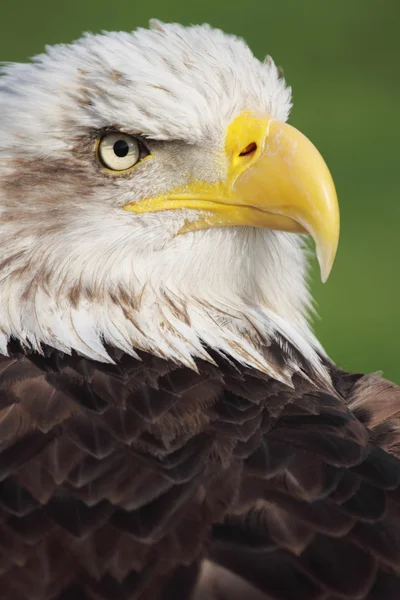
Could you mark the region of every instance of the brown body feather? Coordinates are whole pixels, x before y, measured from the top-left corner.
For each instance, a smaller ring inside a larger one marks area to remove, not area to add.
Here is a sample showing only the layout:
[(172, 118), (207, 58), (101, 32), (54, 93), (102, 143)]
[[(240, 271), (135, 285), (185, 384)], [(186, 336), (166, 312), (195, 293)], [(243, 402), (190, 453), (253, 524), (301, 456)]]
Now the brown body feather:
[(393, 600), (400, 597), (400, 389), (376, 376), (354, 376), (332, 369), (335, 391), (316, 386), (306, 378), (296, 377), (293, 390), (254, 370), (243, 368), (215, 356), (218, 366), (198, 362), (198, 373), (146, 354), (141, 362), (124, 355), (115, 355), (116, 365), (107, 365), (46, 350), (46, 356), (25, 355), (15, 346), (10, 357), (0, 357), (0, 598), (7, 600), (189, 600), (239, 600)]

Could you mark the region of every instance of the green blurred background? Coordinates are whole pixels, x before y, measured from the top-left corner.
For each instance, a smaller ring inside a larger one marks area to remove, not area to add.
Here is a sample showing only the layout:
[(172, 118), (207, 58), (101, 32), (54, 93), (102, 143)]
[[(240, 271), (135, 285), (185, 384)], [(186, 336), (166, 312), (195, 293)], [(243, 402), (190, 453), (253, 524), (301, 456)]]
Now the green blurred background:
[(120, 29), (131, 30), (155, 17), (165, 21), (178, 21), (184, 24), (206, 22), (244, 37), (258, 57), (262, 58), (268, 53), (284, 68), (286, 77), (294, 92), (294, 108), (290, 121), (310, 137), (325, 157), (336, 182), (341, 206), (342, 230), (338, 256), (330, 279), (326, 285), (320, 284), (314, 263), (312, 287), (320, 317), (316, 322), (317, 333), (331, 357), (346, 369), (357, 371), (383, 370), (386, 376), (400, 383), (400, 322), (398, 311), (400, 300), (400, 243), (398, 235), (400, 220), (400, 0), (206, 0), (191, 3), (184, 0), (152, 0), (147, 2), (132, 0), (1, 0), (0, 45), (0, 61), (22, 61), (43, 50), (45, 44), (71, 41), (86, 30), (94, 31)]

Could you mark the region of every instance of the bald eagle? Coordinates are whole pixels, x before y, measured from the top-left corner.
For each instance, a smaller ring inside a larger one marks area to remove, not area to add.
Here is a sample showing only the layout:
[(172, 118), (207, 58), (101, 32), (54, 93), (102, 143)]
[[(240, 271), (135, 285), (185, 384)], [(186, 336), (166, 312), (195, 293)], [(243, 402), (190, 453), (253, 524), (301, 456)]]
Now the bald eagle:
[(333, 181), (323, 159), (311, 142), (287, 123), (292, 94), (271, 58), (259, 62), (242, 40), (207, 26), (186, 27), (154, 21), (149, 29), (86, 36), (72, 44), (54, 46), (28, 64), (5, 65), (0, 80), (0, 597), (9, 600), (390, 600), (400, 599), (400, 390), (379, 376), (344, 373), (329, 360), (309, 324), (312, 300), (308, 291), (306, 233), (314, 238), (323, 280), (327, 279), (335, 256), (339, 233), (339, 212)]

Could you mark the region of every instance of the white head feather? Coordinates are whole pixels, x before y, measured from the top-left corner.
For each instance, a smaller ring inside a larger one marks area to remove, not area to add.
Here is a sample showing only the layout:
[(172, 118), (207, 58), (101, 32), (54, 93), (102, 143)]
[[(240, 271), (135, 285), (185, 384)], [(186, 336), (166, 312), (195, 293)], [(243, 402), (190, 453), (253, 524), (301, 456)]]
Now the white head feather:
[[(293, 372), (301, 368), (294, 356), (285, 350), (286, 363), (277, 367), (266, 349), (271, 342), (292, 345), (317, 373), (324, 374), (319, 355), (323, 353), (306, 320), (311, 305), (306, 280), (306, 255), (299, 235), (243, 227), (205, 230), (175, 236), (190, 211), (170, 211), (140, 215), (124, 211), (121, 207), (129, 201), (159, 194), (187, 180), (189, 175), (215, 182), (224, 177), (226, 165), (220, 159), (227, 125), (243, 110), (263, 110), (280, 120), (288, 120), (291, 93), (271, 60), (261, 64), (242, 40), (206, 26), (188, 27), (155, 23), (150, 30), (85, 36), (73, 44), (52, 47), (28, 64), (7, 64), (0, 81), (0, 352), (5, 353), (11, 337), (38, 351), (43, 344), (103, 361), (111, 360), (103, 344), (109, 344), (133, 355), (138, 348), (193, 366), (196, 356), (208, 360), (207, 346), (288, 382)], [(142, 135), (155, 160), (144, 161), (126, 177), (116, 177), (101, 169), (94, 156), (95, 139), (107, 127)]]

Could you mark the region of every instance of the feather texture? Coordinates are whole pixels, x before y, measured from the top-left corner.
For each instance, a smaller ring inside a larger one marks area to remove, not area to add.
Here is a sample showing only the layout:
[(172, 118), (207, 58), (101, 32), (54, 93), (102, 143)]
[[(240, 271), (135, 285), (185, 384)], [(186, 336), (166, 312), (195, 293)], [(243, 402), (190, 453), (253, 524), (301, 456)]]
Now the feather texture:
[[(307, 254), (301, 239), (288, 233), (234, 226), (177, 235), (186, 221), (195, 218), (191, 209), (133, 215), (122, 207), (197, 180), (217, 184), (226, 179), (230, 164), (225, 149), (226, 127), (244, 110), (287, 120), (292, 95), (271, 59), (259, 62), (243, 41), (206, 26), (185, 27), (154, 22), (151, 30), (86, 36), (72, 44), (53, 47), (27, 65), (5, 65), (0, 81), (0, 598), (7, 600), (392, 600), (400, 598), (400, 390), (377, 376), (343, 374), (328, 362), (308, 323), (311, 301), (306, 282)], [(140, 137), (150, 156), (119, 177), (106, 171), (96, 159), (96, 142), (110, 129)]]
[[(272, 61), (261, 63), (242, 40), (205, 25), (186, 27), (177, 24), (157, 25), (153, 29), (85, 36), (73, 43), (51, 47), (27, 64), (7, 64), (0, 73), (0, 353), (6, 354), (9, 339), (18, 339), (25, 347), (39, 351), (44, 344), (68, 353), (72, 351), (104, 363), (112, 360), (105, 348), (107, 344), (135, 357), (138, 349), (195, 368), (195, 359), (212, 360), (205, 350), (205, 345), (288, 383), (297, 366), (296, 360), (288, 361), (285, 369), (279, 369), (267, 346), (286, 338), (323, 375), (320, 356), (324, 352), (311, 331), (307, 317), (312, 305), (306, 282), (307, 259), (300, 236), (251, 227), (228, 227), (177, 234), (185, 223), (197, 218), (197, 212), (189, 209), (137, 215), (122, 209), (128, 203), (165, 193), (177, 185), (186, 185), (195, 180), (217, 183), (225, 180), (230, 166), (225, 149), (226, 128), (243, 110), (272, 115), (273, 119), (286, 121), (291, 107), (291, 92)], [(138, 136), (151, 154), (127, 173), (109, 174), (96, 159), (96, 141), (111, 129)]]
[(397, 413), (400, 408), (400, 390), (376, 376), (350, 376), (333, 369), (336, 391), (320, 388), (305, 378), (297, 377), (294, 389), (268, 378), (265, 374), (215, 357), (216, 366), (199, 360), (197, 372), (143, 353), (140, 360), (115, 352), (113, 366), (45, 349), (45, 355), (23, 354), (15, 345), (9, 356), (0, 359), (1, 426), (0, 481), (0, 588), (6, 600), (47, 600), (76, 598), (101, 600), (163, 598), (224, 598), (234, 600), (242, 586), (247, 598), (282, 600), (339, 600), (390, 600), (400, 585), (400, 462), (396, 453), (399, 443)]

